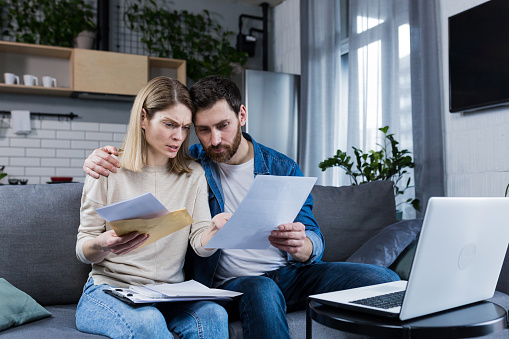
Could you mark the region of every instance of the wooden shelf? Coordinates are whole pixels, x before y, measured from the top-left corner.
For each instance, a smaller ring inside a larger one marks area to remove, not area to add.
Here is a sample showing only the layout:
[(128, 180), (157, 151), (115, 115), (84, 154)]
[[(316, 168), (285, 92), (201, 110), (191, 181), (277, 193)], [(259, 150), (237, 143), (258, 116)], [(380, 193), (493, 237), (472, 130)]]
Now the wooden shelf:
[(168, 76), (177, 79), (186, 85), (186, 60), (168, 59), (121, 53), (49, 46), (0, 41), (0, 76), (7, 72), (17, 74), (23, 83), (23, 74), (31, 74), (37, 77), (42, 83), (42, 77), (48, 75), (57, 79), (57, 88), (47, 88), (40, 86), (6, 85), (2, 76), (0, 86), (0, 92), (55, 96), (71, 96), (75, 93), (93, 93), (97, 95), (106, 94), (104, 95), (134, 96), (145, 85), (147, 81), (157, 76)]
[(25, 55), (42, 56), (47, 57), (69, 59), (71, 55), (73, 49), (71, 48), (60, 47), (39, 45), (22, 43), (11, 42), (5, 41), (0, 41), (0, 53), (8, 53)]
[(11, 93), (16, 93), (34, 95), (43, 95), (60, 96), (69, 97), (74, 92), (68, 88), (50, 88), (39, 86), (12, 85), (0, 84), (0, 92)]
[(154, 57), (148, 57), (149, 61), (150, 79), (151, 79), (157, 76), (166, 76), (171, 77), (178, 80), (186, 86), (186, 61), (177, 59), (169, 59)]

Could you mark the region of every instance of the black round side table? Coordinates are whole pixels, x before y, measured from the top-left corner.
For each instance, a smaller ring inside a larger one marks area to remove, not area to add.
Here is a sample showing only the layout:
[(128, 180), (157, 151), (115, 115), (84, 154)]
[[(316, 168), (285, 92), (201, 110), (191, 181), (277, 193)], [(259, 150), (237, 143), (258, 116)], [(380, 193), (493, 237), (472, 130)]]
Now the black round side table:
[(306, 339), (312, 339), (312, 320), (328, 327), (347, 332), (382, 338), (452, 338), (460, 338), (481, 336), (500, 331), (507, 328), (507, 314), (504, 308), (491, 302), (485, 301), (426, 316), (405, 321), (336, 308), (322, 304), (308, 297), (306, 316)]

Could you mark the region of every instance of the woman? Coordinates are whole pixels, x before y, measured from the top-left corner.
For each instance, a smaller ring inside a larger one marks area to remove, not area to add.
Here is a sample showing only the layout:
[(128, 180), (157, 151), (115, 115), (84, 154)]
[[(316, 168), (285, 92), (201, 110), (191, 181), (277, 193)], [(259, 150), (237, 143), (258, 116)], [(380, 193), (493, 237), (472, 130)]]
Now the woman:
[[(186, 87), (177, 81), (166, 77), (159, 77), (150, 81), (138, 94), (133, 105), (128, 129), (119, 158), (122, 168), (108, 176), (97, 179), (87, 177), (84, 184), (81, 209), (81, 222), (78, 233), (76, 251), (78, 258), (83, 262), (92, 264), (92, 270), (77, 308), (76, 323), (80, 331), (108, 336), (114, 338), (174, 338), (170, 332), (175, 332), (182, 338), (228, 338), (227, 314), (220, 305), (208, 301), (173, 303), (162, 303), (133, 307), (103, 292), (104, 288), (160, 283), (175, 283), (184, 281), (183, 267), (188, 241), (198, 255), (207, 256), (214, 252), (203, 249), (203, 245), (217, 229), (214, 223), (223, 224), (226, 219), (216, 216), (211, 223), (208, 202), (207, 184), (203, 169), (188, 156), (189, 131), (194, 107)], [(117, 236), (111, 227), (94, 211), (98, 208), (143, 194), (150, 191), (170, 212), (185, 207), (194, 220), (193, 224), (139, 249), (149, 236), (135, 232), (122, 236)]]

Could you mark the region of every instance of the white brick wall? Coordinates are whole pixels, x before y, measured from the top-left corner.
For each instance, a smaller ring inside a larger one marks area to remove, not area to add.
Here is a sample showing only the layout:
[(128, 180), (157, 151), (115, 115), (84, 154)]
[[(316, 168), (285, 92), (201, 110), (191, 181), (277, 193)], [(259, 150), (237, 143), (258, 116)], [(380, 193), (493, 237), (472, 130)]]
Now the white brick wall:
[(10, 117), (0, 118), (0, 165), (6, 165), (4, 172), (9, 175), (0, 181), (0, 183), (8, 184), (8, 178), (29, 179), (28, 184), (43, 184), (50, 181), (51, 176), (68, 176), (73, 177), (75, 182), (83, 182), (85, 177), (82, 167), (86, 157), (96, 148), (108, 145), (119, 147), (124, 137), (127, 128), (127, 124), (97, 123), (48, 120), (31, 120), (32, 132), (27, 135), (16, 135), (10, 127)]

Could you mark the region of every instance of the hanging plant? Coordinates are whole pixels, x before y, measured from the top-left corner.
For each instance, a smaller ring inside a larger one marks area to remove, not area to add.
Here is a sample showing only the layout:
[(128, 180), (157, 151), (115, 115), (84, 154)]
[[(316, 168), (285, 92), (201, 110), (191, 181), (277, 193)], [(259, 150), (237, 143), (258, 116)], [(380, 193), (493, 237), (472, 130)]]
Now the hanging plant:
[(178, 11), (170, 9), (164, 4), (160, 7), (153, 1), (136, 0), (127, 6), (124, 13), (124, 22), (131, 31), (138, 32), (142, 35), (141, 41), (150, 55), (166, 58), (173, 58), (186, 60), (188, 77), (196, 81), (208, 75), (220, 75), (227, 76), (231, 74), (235, 64), (245, 64), (248, 58), (247, 53), (237, 51), (230, 43), (229, 39), (235, 32), (224, 30), (218, 22), (211, 18), (210, 11), (204, 10), (196, 15), (185, 10)]
[(0, 4), (3, 9), (2, 17), (2, 21), (6, 20), (2, 25), (2, 35), (7, 36), (18, 42), (65, 47), (73, 47), (74, 38), (81, 32), (85, 30), (94, 32), (96, 29), (92, 7), (82, 0), (0, 0)]

